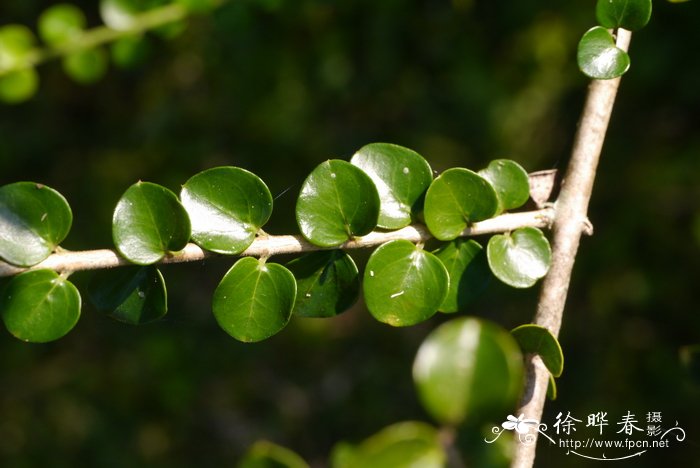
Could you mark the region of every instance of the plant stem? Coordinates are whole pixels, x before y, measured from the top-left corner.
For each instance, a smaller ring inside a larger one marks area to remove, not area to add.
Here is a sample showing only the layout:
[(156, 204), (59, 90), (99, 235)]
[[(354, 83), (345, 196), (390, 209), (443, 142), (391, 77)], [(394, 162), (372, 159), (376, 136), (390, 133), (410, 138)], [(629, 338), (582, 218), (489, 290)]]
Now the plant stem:
[[(582, 234), (586, 227), (588, 208), (599, 159), (620, 81), (620, 77), (609, 80), (595, 80), (591, 82), (573, 148), (571, 157), (556, 204), (556, 212), (553, 225), (552, 260), (550, 271), (543, 281), (536, 314), (532, 323), (548, 328), (556, 337), (559, 332), (574, 263)], [(526, 358), (526, 379), (525, 390), (517, 414), (540, 421), (542, 417), (549, 378), (549, 373), (539, 357), (529, 354)], [(530, 444), (517, 444), (512, 468), (529, 468), (533, 466), (536, 452), (536, 443)], [(629, 31), (620, 28), (617, 33), (617, 46), (627, 52), (631, 36)]]
[[(102, 249), (87, 251), (61, 251), (53, 254), (42, 262), (30, 268), (20, 268), (0, 261), (0, 277), (15, 275), (28, 270), (49, 269), (64, 272), (112, 268), (131, 264), (114, 250)], [(473, 224), (462, 232), (460, 236), (472, 236), (509, 231), (522, 227), (530, 227), (549, 228), (554, 217), (554, 208), (546, 208), (540, 210), (500, 215), (494, 218)], [(302, 236), (284, 235), (277, 236), (267, 235), (258, 237), (240, 256), (267, 256), (315, 251), (324, 249), (307, 242)], [(416, 224), (392, 232), (373, 232), (365, 236), (356, 238), (336, 247), (344, 249), (355, 249), (375, 246), (396, 239), (405, 239), (415, 243), (424, 242), (433, 237), (425, 226)], [(191, 242), (181, 251), (165, 257), (160, 264), (198, 261), (219, 255), (206, 251)]]

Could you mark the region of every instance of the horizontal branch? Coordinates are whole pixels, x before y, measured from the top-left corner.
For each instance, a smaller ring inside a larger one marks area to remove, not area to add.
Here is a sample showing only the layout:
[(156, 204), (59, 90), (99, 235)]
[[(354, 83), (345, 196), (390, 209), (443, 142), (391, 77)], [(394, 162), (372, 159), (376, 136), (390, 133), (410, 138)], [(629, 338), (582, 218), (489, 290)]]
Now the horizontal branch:
[[(0, 277), (12, 276), (28, 270), (47, 269), (69, 273), (86, 270), (106, 269), (120, 266), (133, 265), (114, 250), (106, 249), (86, 251), (68, 251), (62, 250), (49, 256), (46, 260), (30, 268), (20, 268), (0, 261)], [(473, 236), (511, 231), (523, 227), (549, 228), (554, 218), (554, 208), (546, 208), (540, 210), (500, 215), (494, 218), (473, 224), (461, 233), (461, 237)], [(284, 235), (276, 236), (271, 235), (257, 237), (249, 248), (238, 256), (268, 257), (273, 255), (311, 252), (325, 249), (310, 243), (298, 235)], [(433, 237), (424, 225), (415, 224), (396, 231), (384, 232), (374, 232), (347, 242), (338, 247), (344, 249), (355, 249), (371, 247), (397, 239), (403, 239), (416, 243), (428, 241)], [(165, 264), (199, 261), (207, 258), (218, 257), (222, 255), (204, 250), (191, 242), (181, 251), (167, 256), (158, 263)]]

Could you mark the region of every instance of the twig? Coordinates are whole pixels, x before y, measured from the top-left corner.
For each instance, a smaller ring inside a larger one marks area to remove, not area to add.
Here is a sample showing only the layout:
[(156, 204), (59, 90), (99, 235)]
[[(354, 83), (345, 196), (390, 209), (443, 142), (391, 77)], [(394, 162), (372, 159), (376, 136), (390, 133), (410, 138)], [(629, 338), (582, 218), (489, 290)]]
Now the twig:
[[(590, 86), (569, 163), (556, 204), (556, 213), (553, 225), (552, 264), (548, 275), (544, 278), (534, 323), (547, 328), (557, 337), (560, 329), (572, 271), (581, 236), (586, 226), (587, 212), (598, 163), (620, 80), (616, 78), (609, 80), (594, 80)], [(541, 421), (549, 378), (549, 373), (538, 356), (528, 356), (526, 360), (527, 371), (525, 391), (519, 408), (516, 413)], [(534, 444), (518, 444), (512, 466), (516, 468), (530, 468), (534, 464), (536, 448)], [(627, 52), (632, 33), (620, 28), (617, 33), (617, 46)]]

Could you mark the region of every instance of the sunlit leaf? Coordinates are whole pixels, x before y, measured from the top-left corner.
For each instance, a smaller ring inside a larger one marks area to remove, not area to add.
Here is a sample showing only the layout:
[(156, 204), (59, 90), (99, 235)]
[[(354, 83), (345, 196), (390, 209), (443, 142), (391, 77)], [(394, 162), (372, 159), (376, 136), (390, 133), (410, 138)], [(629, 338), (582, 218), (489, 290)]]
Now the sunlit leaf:
[(294, 275), (297, 282), (297, 295), (294, 308), (294, 314), (305, 317), (331, 317), (342, 313), (355, 303), (359, 295), (360, 284), (358, 270), (352, 258), (346, 253), (341, 250), (331, 250), (313, 252), (291, 261), (287, 266)]
[(508, 233), (491, 236), (487, 248), (487, 256), (490, 267), (495, 276), (503, 282), (513, 287), (520, 288), (526, 288), (532, 286), (547, 273), (551, 262), (551, 248), (547, 239), (540, 229), (532, 227), (524, 227)]
[(292, 273), (280, 264), (268, 263), (246, 256), (237, 261), (224, 277), (216, 289), (213, 298), (213, 313), (220, 326), (229, 334), (241, 342), (254, 342), (263, 340), (282, 330), (289, 322), (294, 304), (296, 292), (296, 282)]
[(263, 181), (251, 172), (235, 167), (217, 167), (202, 172), (189, 179), (184, 185), (181, 192), (181, 198), (192, 222), (192, 239), (203, 248), (220, 253), (233, 254), (243, 252), (253, 241), (258, 231), (268, 220), (272, 212), (273, 200), (269, 190)]
[(449, 278), (446, 268), (436, 256), (414, 245), (406, 240), (395, 240), (386, 243), (377, 248), (370, 257), (365, 268), (363, 283), (365, 302), (371, 314), (379, 321), (394, 326), (410, 326), (428, 319), (436, 312), (445, 299), (449, 285)]
[(520, 395), (523, 383), (523, 366), (522, 355), (517, 344), (511, 334), (495, 324), (475, 318), (459, 318), (445, 323), (429, 334), (420, 347), (413, 365), (413, 377), (423, 406), (441, 424), (458, 425), (468, 420), (476, 424), (488, 417), (499, 418), (514, 405)]
[(80, 316), (81, 304), (80, 294), (75, 286), (52, 270), (36, 270), (22, 273), (13, 278), (2, 290), (2, 297), (0, 297), (0, 312), (6, 327), (11, 334), (23, 341), (40, 343), (52, 341), (64, 336), (75, 326)]
[(46, 186), (30, 182), (18, 182), (0, 187), (0, 258), (10, 263), (20, 266), (31, 266), (40, 262), (49, 256), (58, 245), (65, 239), (72, 225), (72, 212), (65, 198), (58, 192)]
[(596, 26), (585, 33), (579, 43), (577, 57), (579, 68), (583, 73), (591, 78), (598, 79), (611, 79), (622, 75), (629, 69), (630, 61), (628, 54), (624, 51), (616, 46), (614, 38), (609, 31), (602, 27)]
[(9, 69), (25, 65), (35, 46), (36, 38), (30, 29), (25, 26), (16, 24), (10, 24), (0, 28), (0, 69)]
[(52, 6), (43, 11), (38, 20), (38, 31), (42, 40), (49, 45), (54, 46), (63, 44), (78, 39), (81, 35), (86, 25), (86, 18), (81, 9), (74, 5), (65, 3), (61, 3)]
[(349, 161), (369, 175), (377, 188), (380, 199), (380, 211), (377, 223), (379, 227), (389, 229), (398, 229), (406, 226), (411, 223), (417, 213), (422, 207), (423, 197), (432, 180), (432, 171), (427, 161), (419, 154), (407, 148), (392, 144), (384, 143), (374, 143), (362, 147)]
[(489, 181), (495, 189), (498, 199), (498, 213), (513, 209), (518, 208), (527, 202), (529, 195), (529, 178), (527, 172), (517, 163), (511, 160), (499, 159), (490, 162), (487, 168), (482, 170), (477, 173)]
[(652, 9), (652, 0), (598, 0), (596, 7), (596, 17), (601, 26), (612, 29), (623, 28), (632, 31), (638, 30), (644, 27), (650, 20)]
[(524, 353), (530, 353), (539, 355), (545, 365), (554, 377), (560, 377), (563, 371), (564, 361), (564, 354), (558, 341), (547, 328), (532, 324), (526, 324), (515, 328), (511, 332)]
[(251, 446), (245, 456), (237, 465), (238, 468), (308, 468), (309, 466), (300, 456), (287, 448), (281, 446), (268, 441), (261, 440)]
[(109, 28), (117, 30), (127, 30), (131, 28), (135, 25), (140, 10), (138, 0), (101, 0), (99, 8), (100, 14), (103, 21)]
[(449, 286), (447, 295), (438, 311), (450, 313), (462, 310), (482, 293), (490, 282), (492, 275), (488, 265), (486, 254), (481, 245), (475, 241), (462, 238), (458, 238), (444, 245), (437, 250), (433, 252), (445, 266), (449, 275)]

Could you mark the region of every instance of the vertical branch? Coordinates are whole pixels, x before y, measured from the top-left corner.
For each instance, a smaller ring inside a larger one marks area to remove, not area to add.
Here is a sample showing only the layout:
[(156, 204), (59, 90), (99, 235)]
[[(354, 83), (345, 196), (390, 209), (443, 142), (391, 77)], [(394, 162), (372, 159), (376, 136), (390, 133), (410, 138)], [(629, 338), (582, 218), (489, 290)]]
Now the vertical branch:
[[(587, 222), (587, 212), (599, 159), (620, 81), (620, 77), (609, 80), (593, 80), (590, 85), (578, 130), (575, 139), (571, 157), (556, 205), (556, 213), (553, 225), (552, 260), (550, 271), (543, 281), (534, 323), (547, 328), (557, 337), (560, 329), (572, 271), (581, 236)], [(530, 355), (526, 359), (526, 377), (525, 390), (517, 413), (541, 421), (549, 379), (549, 372), (538, 356)], [(534, 465), (536, 444), (517, 444), (512, 468), (528, 468)], [(617, 47), (627, 51), (632, 33), (622, 28), (617, 31)]]

